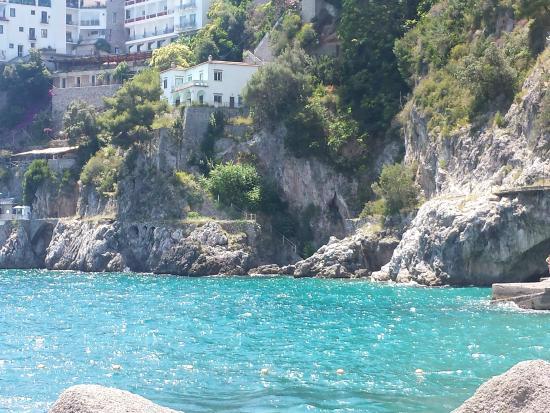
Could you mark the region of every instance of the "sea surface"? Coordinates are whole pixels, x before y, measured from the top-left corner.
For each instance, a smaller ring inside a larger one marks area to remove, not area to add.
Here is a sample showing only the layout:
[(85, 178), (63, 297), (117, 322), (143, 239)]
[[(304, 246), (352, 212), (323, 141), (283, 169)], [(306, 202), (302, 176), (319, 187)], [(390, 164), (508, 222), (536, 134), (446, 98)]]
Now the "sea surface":
[(489, 304), (490, 290), (479, 288), (445, 288), (433, 289), (377, 285), (362, 281), (233, 277), (191, 278), (167, 276), (7, 270), (0, 272), (0, 412), (45, 412), (61, 391), (72, 384), (93, 383), (129, 390), (163, 405), (187, 412), (448, 412), (462, 403), (481, 383), (524, 359), (550, 359), (550, 315)]

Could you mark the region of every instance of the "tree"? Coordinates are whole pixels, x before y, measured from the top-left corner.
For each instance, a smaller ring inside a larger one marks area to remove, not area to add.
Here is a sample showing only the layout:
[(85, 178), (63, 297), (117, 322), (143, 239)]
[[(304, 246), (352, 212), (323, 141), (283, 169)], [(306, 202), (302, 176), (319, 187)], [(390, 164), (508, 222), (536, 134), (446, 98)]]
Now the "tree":
[(313, 79), (306, 71), (305, 53), (300, 49), (291, 49), (286, 51), (272, 63), (262, 66), (252, 77), (248, 83), (244, 93), (245, 99), (251, 108), (256, 119), (260, 124), (264, 123), (272, 125), (279, 121), (283, 120), (305, 102), (313, 90)]
[(110, 136), (113, 144), (126, 148), (137, 142), (141, 142), (151, 138), (153, 121), (167, 110), (167, 103), (159, 99), (162, 93), (160, 86), (160, 79), (158, 71), (150, 68), (137, 73), (132, 80), (126, 82), (116, 93), (113, 97), (105, 99), (106, 109), (99, 118), (99, 123)]
[(373, 184), (372, 188), (374, 192), (378, 197), (378, 201), (368, 203), (365, 207), (365, 210), (376, 210), (386, 215), (391, 215), (417, 207), (420, 200), (420, 188), (414, 181), (414, 174), (412, 168), (403, 164), (385, 165), (380, 175), (378, 182)]
[(23, 202), (27, 205), (32, 205), (35, 199), (36, 192), (41, 185), (49, 179), (54, 179), (55, 177), (54, 173), (49, 167), (47, 161), (42, 159), (33, 161), (25, 172), (23, 177), (23, 181), (22, 185), (23, 189)]
[(115, 82), (122, 83), (129, 79), (131, 75), (131, 71), (129, 66), (128, 63), (124, 61), (124, 62), (119, 63), (112, 73), (112, 77)]
[(71, 145), (78, 145), (78, 164), (83, 165), (99, 148), (99, 143), (98, 139), (99, 127), (96, 120), (96, 109), (84, 101), (78, 100), (70, 103), (65, 112), (63, 118), (63, 125), (64, 131), (68, 138)]
[(253, 165), (243, 164), (230, 163), (216, 165), (210, 172), (210, 174), (206, 181), (207, 190), (215, 197), (219, 196), (220, 202), (227, 206), (233, 205), (240, 209), (252, 211), (257, 209), (260, 204), (262, 196), (261, 178)]
[(184, 68), (189, 67), (193, 57), (192, 52), (189, 47), (180, 41), (181, 42), (174, 42), (160, 48), (153, 50), (150, 62), (150, 66), (155, 68), (160, 71), (168, 69), (173, 65)]
[(51, 77), (42, 60), (39, 52), (31, 49), (28, 62), (12, 64), (5, 66), (0, 78), (0, 90), (7, 92), (7, 97), (10, 104), (4, 112), (0, 116), (0, 125), (5, 125), (9, 127), (17, 124), (23, 117), (26, 111), (32, 110), (35, 112), (49, 100), (49, 90), (51, 86)]
[(216, 59), (234, 61), (242, 61), (243, 48), (248, 44), (245, 28), (248, 0), (237, 1), (227, 0), (214, 0), (208, 13), (209, 22), (195, 36), (188, 40), (194, 53), (194, 59), (197, 63), (206, 61), (210, 54)]
[(94, 45), (96, 51), (99, 55), (99, 52), (111, 53), (112, 48), (109, 42), (104, 39), (100, 38), (101, 39), (97, 39)]
[(344, 105), (351, 107), (354, 118), (359, 121), (371, 136), (375, 137), (384, 134), (395, 114), (399, 111), (401, 95), (407, 92), (407, 86), (400, 75), (393, 49), (395, 40), (403, 34), (405, 21), (416, 15), (417, 1), (410, 0), (404, 1), (395, 0), (381, 1), (357, 0), (343, 0), (342, 14), (338, 30), (342, 43), (343, 69), (342, 77), (343, 81), (340, 92)]

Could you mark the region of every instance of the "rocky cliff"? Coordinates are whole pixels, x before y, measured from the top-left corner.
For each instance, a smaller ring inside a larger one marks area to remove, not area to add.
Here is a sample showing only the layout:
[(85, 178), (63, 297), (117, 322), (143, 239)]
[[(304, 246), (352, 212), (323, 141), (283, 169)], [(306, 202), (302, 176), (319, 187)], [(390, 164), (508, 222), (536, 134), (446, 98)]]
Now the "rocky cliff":
[(246, 274), (247, 270), (257, 263), (256, 258), (255, 242), (259, 234), (259, 228), (252, 222), (234, 222), (220, 223), (212, 221), (197, 223), (174, 224), (136, 223), (116, 221), (89, 221), (74, 220), (59, 222), (55, 228), (45, 256), (44, 265), (47, 269), (91, 271), (128, 271), (162, 273), (193, 276), (227, 274)]
[(416, 282), (427, 285), (462, 284), (489, 285), (494, 282), (522, 281), (534, 279), (547, 272), (545, 258), (550, 252), (550, 237), (548, 215), (550, 192), (543, 190), (534, 192), (510, 191), (500, 199), (491, 196), (491, 191), (522, 188), (531, 185), (543, 185), (550, 171), (550, 134), (544, 125), (548, 123), (547, 93), (550, 73), (550, 53), (546, 50), (524, 83), (522, 92), (505, 116), (505, 125), (488, 126), (476, 132), (473, 127), (461, 129), (446, 139), (428, 132), (425, 121), (414, 107), (410, 111), (406, 131), (406, 160), (419, 164), (417, 180), (428, 196), (442, 194), (421, 207), (409, 230), (405, 233), (390, 262), (380, 272), (373, 274), (373, 279), (381, 281)]
[(550, 178), (550, 134), (543, 124), (548, 122), (547, 115), (541, 108), (549, 104), (546, 96), (550, 82), (550, 49), (548, 49), (541, 56), (524, 83), (523, 88), (505, 115), (504, 120), (500, 125), (490, 123), (486, 126), (470, 125), (444, 136), (439, 129), (428, 130), (428, 120), (411, 101), (404, 113), (406, 121), (403, 127), (406, 151), (405, 162), (418, 165), (417, 180), (428, 198), (443, 193), (455, 193), (484, 192), (491, 187), (503, 187), (531, 184), (544, 177)]

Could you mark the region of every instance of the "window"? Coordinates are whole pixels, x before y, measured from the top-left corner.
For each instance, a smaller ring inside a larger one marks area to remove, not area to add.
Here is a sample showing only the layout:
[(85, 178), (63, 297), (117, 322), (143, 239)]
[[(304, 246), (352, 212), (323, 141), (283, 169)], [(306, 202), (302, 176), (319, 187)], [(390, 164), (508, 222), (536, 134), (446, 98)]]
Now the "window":
[(119, 54), (120, 53), (120, 49), (117, 47), (115, 47), (114, 52), (115, 54)]
[(81, 79), (80, 77), (76, 77), (76, 87), (80, 87), (81, 85)]
[(20, 26), (19, 28), (19, 32), (24, 32), (24, 28)]
[(10, 17), (15, 17), (16, 15), (16, 13), (15, 8), (10, 8)]
[(3, 34), (4, 30), (3, 29), (3, 25), (0, 25), (0, 34)]
[(217, 81), (222, 81), (222, 71), (220, 70), (214, 70), (214, 80)]
[(48, 23), (48, 18), (47, 13), (46, 11), (42, 11), (41, 14), (41, 23), (45, 24)]
[(193, 81), (192, 80), (192, 75), (190, 75), (192, 74), (188, 75), (187, 80), (189, 82)]
[(31, 15), (35, 15), (35, 10), (31, 10)]
[(29, 28), (28, 37), (29, 35), (29, 40), (36, 40), (36, 37), (35, 28)]
[(22, 57), (23, 55), (23, 45), (18, 45), (17, 48), (18, 52), (16, 53), (18, 53), (18, 57)]
[(167, 78), (164, 78), (163, 81), (163, 88), (166, 89), (168, 88), (168, 82)]
[(66, 88), (66, 78), (62, 78), (61, 81), (61, 86), (62, 88)]
[(117, 20), (117, 13), (115, 12), (113, 12), (112, 19), (112, 23), (115, 24), (116, 24)]
[(214, 94), (214, 103), (219, 104), (223, 103), (222, 102), (222, 95), (220, 94)]
[(47, 29), (41, 29), (41, 37), (43, 38), (47, 38)]
[(203, 71), (200, 71), (199, 74), (199, 80), (203, 80)]
[(9, 46), (10, 49), (13, 49), (14, 48), (14, 44), (12, 43), (10, 43)]
[(96, 77), (97, 76), (93, 75), (91, 77), (91, 82), (92, 86), (95, 86), (96, 84)]

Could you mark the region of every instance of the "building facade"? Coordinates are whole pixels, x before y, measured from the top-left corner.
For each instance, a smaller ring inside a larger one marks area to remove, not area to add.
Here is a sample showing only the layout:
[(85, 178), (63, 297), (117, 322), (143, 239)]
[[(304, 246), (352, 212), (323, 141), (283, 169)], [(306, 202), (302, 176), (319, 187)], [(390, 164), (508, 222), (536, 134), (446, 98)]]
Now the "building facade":
[(111, 46), (111, 52), (115, 54), (122, 54), (126, 53), (126, 48), (127, 32), (124, 25), (125, 13), (125, 2), (122, 0), (107, 0), (106, 5), (107, 18), (106, 29), (106, 39)]
[(161, 85), (163, 92), (163, 98), (173, 105), (202, 105), (234, 107), (243, 107), (243, 91), (252, 75), (258, 70), (259, 66), (247, 63), (209, 60), (209, 61), (186, 69), (178, 68), (172, 68), (161, 72)]
[(190, 34), (202, 28), (207, 23), (207, 15), (211, 0), (125, 0), (125, 24), (128, 38), (126, 46), (128, 52), (133, 53), (156, 49), (165, 45), (176, 39), (182, 34)]
[(62, 54), (66, 53), (65, 22), (65, 2), (58, 0), (0, 0), (0, 62), (6, 62), (12, 59), (28, 55), (30, 49), (46, 49)]
[(69, 54), (78, 55), (88, 55), (96, 52), (95, 42), (99, 39), (105, 39), (106, 35), (107, 17), (106, 0), (66, 0), (66, 32), (67, 50)]

